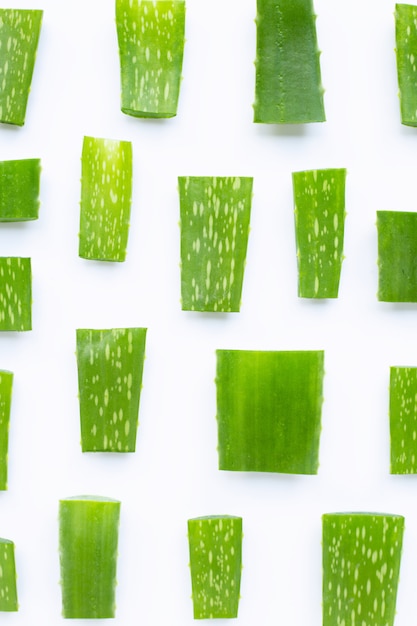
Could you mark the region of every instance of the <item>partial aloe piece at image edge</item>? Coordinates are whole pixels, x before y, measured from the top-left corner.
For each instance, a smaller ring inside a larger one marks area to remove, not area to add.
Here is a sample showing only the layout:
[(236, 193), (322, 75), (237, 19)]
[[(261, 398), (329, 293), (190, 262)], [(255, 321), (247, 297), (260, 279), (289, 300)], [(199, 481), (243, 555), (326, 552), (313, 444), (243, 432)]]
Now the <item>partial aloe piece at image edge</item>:
[(417, 474), (417, 405), (416, 401), (417, 395), (417, 367), (390, 367), (390, 392), (389, 407), (390, 429), (390, 470), (392, 474)]
[(43, 15), (43, 10), (11, 9), (0, 9), (0, 122), (22, 126), (25, 120), (27, 105), (32, 79)]
[(59, 544), (62, 598), (62, 613), (64, 618), (113, 618), (115, 614), (115, 596), (120, 502), (109, 498), (93, 496), (81, 496), (59, 500)]
[(384, 626), (393, 626), (394, 622), (404, 526), (404, 517), (397, 515), (370, 513), (337, 513), (323, 515), (323, 626), (340, 626), (340, 624), (362, 624)]
[(176, 116), (180, 89), (183, 59), (185, 24), (185, 0), (116, 0), (116, 22), (119, 52), (121, 83), (121, 111), (133, 117), (168, 118)]
[(417, 17), (417, 6), (409, 4), (395, 4), (395, 28), (396, 50), (397, 73), (399, 92), (401, 123), (410, 126), (417, 126)]
[(257, 34), (256, 73), (254, 115), (254, 122), (281, 124), (320, 122), (325, 121), (325, 116), (318, 45), (317, 41), (316, 22), (312, 0), (257, 0), (256, 30)]
[(39, 213), (39, 206), (40, 176), (41, 168), (40, 159), (22, 159), (16, 160), (0, 161), (0, 222), (27, 221), (38, 219)]
[(0, 370), (0, 490), (7, 490), (8, 476), (8, 453), (9, 431), (13, 381), (13, 373), (5, 370)]
[(32, 286), (31, 259), (22, 257), (0, 257), (0, 331), (27, 331), (32, 329)]
[(249, 177), (179, 177), (181, 244), (181, 297), (183, 310), (219, 312), (237, 312), (240, 308), (242, 288), (249, 231), (252, 196), (253, 178)]
[(76, 333), (81, 432), (82, 452), (135, 452), (141, 389), (147, 328), (122, 328), (120, 329), (78, 329)]
[(297, 249), (298, 271), (298, 296), (308, 298), (337, 298), (338, 294), (343, 255), (345, 212), (345, 192), (346, 170), (341, 168), (304, 171), (292, 173), (295, 211), (295, 225)]
[(18, 611), (17, 583), (16, 578), (15, 551), (15, 546), (13, 542), (7, 539), (0, 538), (0, 570), (1, 574), (0, 579), (0, 612), (14, 612)]
[(90, 137), (84, 137), (82, 153), (79, 253), (79, 257), (105, 261), (116, 261), (120, 262), (125, 261), (128, 237), (132, 191), (132, 142)]

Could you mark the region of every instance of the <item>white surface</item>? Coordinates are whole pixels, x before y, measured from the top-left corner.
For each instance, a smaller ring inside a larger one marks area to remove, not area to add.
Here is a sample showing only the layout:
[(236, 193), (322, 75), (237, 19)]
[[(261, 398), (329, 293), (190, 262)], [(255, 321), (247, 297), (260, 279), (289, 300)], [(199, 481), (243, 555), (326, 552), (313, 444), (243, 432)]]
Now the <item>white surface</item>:
[[(44, 18), (25, 127), (0, 127), (0, 159), (36, 157), (42, 158), (41, 209), (39, 222), (0, 226), (0, 254), (33, 257), (33, 332), (21, 334), (5, 333), (0, 338), (0, 367), (15, 372), (9, 455), (9, 491), (0, 494), (0, 535), (16, 542), (20, 611), (0, 618), (5, 625), (62, 624), (56, 520), (59, 498), (82, 494), (106, 495), (122, 500), (116, 625), (193, 625), (186, 525), (188, 517), (222, 513), (242, 515), (244, 527), (242, 594), (238, 619), (241, 626), (315, 626), (321, 623), (321, 513), (349, 510), (381, 511), (405, 514), (406, 528), (396, 626), (408, 626), (415, 611), (415, 563), (417, 559), (416, 477), (389, 476), (388, 387), (390, 365), (417, 365), (417, 305), (387, 305), (377, 301), (376, 218), (377, 209), (416, 210), (417, 131), (400, 125), (394, 49), (394, 3), (387, 0), (315, 0), (327, 123), (284, 128), (253, 124), (255, 36), (255, 0), (187, 0), (186, 46), (178, 117), (166, 121), (138, 120), (121, 114), (119, 107), (119, 72), (113, 0), (9, 1), (4, 7), (44, 8)], [(215, 349), (231, 347), (261, 349), (324, 349), (326, 368), (320, 472), (314, 477), (228, 473), (217, 470), (215, 406)], [(232, 315), (191, 314), (180, 311), (178, 175), (253, 175), (254, 197), (241, 313)], [(83, 455), (80, 448), (74, 329), (129, 326), (148, 326), (148, 335), (136, 455)], [(293, 219), (291, 171), (325, 167), (348, 167), (345, 257), (338, 301), (318, 302), (298, 300)], [(81, 148), (83, 135), (132, 140), (134, 155), (134, 195), (127, 262), (119, 265), (102, 264), (77, 258)]]

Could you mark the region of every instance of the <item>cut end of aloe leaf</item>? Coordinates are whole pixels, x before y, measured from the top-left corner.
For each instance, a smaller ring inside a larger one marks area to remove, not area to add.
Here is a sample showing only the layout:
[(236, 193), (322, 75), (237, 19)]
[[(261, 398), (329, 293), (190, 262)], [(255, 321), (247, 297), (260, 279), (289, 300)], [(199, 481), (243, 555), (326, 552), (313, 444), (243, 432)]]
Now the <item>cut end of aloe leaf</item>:
[(13, 542), (7, 539), (0, 538), (0, 612), (17, 612), (19, 607), (18, 606), (17, 585), (16, 576), (15, 553), (15, 546)]
[(0, 370), (0, 490), (7, 490), (8, 478), (8, 452), (9, 430), (12, 397), (13, 377), (13, 373), (5, 370)]
[(19, 160), (0, 161), (0, 222), (28, 221), (38, 219), (39, 213), (39, 206), (40, 176), (41, 168), (40, 159), (23, 159)]
[(417, 392), (417, 367), (390, 367), (390, 392), (389, 409), (390, 431), (390, 470), (392, 474), (417, 474), (417, 408), (416, 404)]
[(0, 331), (27, 331), (32, 329), (32, 285), (31, 262), (31, 258), (15, 257), (0, 257)]
[(417, 126), (417, 102), (416, 79), (417, 67), (416, 63), (417, 57), (417, 6), (409, 4), (395, 4), (395, 30), (397, 74), (399, 90), (401, 124), (414, 127)]

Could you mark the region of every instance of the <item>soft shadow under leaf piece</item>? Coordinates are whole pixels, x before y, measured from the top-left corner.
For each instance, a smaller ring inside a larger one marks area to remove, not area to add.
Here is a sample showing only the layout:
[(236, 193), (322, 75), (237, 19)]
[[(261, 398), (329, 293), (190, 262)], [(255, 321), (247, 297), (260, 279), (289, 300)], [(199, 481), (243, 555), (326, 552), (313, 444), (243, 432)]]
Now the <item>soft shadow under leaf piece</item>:
[(323, 529), (323, 626), (334, 626), (360, 624), (384, 626), (393, 626), (394, 622), (404, 526), (404, 517), (397, 515), (370, 513), (336, 513), (322, 515)]
[(397, 73), (399, 92), (401, 123), (410, 126), (417, 126), (417, 81), (416, 76), (417, 68), (416, 64), (417, 56), (417, 6), (409, 4), (395, 4), (395, 28), (396, 50)]
[(389, 406), (390, 428), (390, 470), (392, 474), (417, 474), (417, 367), (390, 367), (390, 395)]
[(13, 381), (13, 373), (5, 370), (0, 370), (0, 490), (7, 490), (8, 476), (8, 453), (9, 431)]
[(194, 619), (237, 618), (238, 612), (242, 563), (242, 517), (220, 515), (195, 518), (188, 520), (188, 531)]
[(27, 221), (38, 219), (39, 209), (40, 174), (41, 170), (40, 159), (23, 159), (19, 160), (0, 161), (0, 222)]
[(316, 474), (318, 470), (322, 403), (323, 399), (324, 351), (265, 351), (217, 350), (217, 375), (216, 376), (219, 470), (270, 472), (297, 474)]
[(0, 257), (0, 331), (27, 331), (32, 329), (32, 285), (31, 262), (31, 258), (13, 257)]
[(0, 538), (0, 569), (1, 573), (0, 580), (0, 612), (14, 612), (18, 611), (17, 583), (16, 578), (15, 551), (15, 546), (13, 542), (7, 539)]

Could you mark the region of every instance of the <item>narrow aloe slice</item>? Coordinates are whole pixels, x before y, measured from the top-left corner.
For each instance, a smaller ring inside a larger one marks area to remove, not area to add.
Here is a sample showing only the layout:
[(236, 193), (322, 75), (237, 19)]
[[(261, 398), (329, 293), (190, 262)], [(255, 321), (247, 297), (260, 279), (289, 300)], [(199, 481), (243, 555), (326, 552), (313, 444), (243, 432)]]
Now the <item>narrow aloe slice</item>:
[(0, 538), (0, 611), (5, 612), (14, 612), (18, 611), (18, 602), (16, 576), (15, 553), (15, 546), (13, 542), (7, 539)]
[(135, 452), (139, 405), (141, 391), (146, 335), (146, 328), (123, 328), (119, 329), (78, 329), (76, 333), (82, 451), (127, 452)]
[(118, 535), (120, 511), (120, 501), (98, 496), (82, 496), (59, 500), (59, 539), (62, 599), (62, 613), (64, 618), (115, 618), (115, 595), (117, 560)]
[(257, 39), (256, 78), (254, 112), (254, 121), (261, 123), (304, 123), (325, 121), (325, 116), (319, 57), (314, 10), (312, 0), (257, 0)]
[(390, 367), (390, 396), (389, 405), (390, 427), (390, 452), (391, 466), (390, 470), (392, 474), (417, 474), (417, 468), (417, 367)]
[(31, 85), (42, 21), (43, 10), (15, 9), (0, 9), (0, 122), (23, 126), (25, 119), (28, 100)]
[(88, 259), (93, 259), (107, 261), (124, 261), (126, 257), (130, 216), (132, 189), (132, 142), (90, 137), (84, 137), (82, 155), (79, 256)]
[(333, 169), (315, 170), (296, 172), (292, 174), (295, 211), (295, 224), (298, 266), (298, 296), (308, 298), (337, 298), (338, 294), (343, 255), (345, 211), (345, 191), (346, 169)]
[(24, 331), (31, 330), (32, 326), (32, 315), (31, 311), (32, 305), (32, 291), (31, 262), (30, 258), (14, 257), (0, 257), (0, 331)]
[(242, 563), (242, 517), (218, 515), (214, 516), (200, 517), (188, 520), (188, 531), (194, 619), (231, 618), (237, 618), (238, 612)]
[(226, 312), (237, 312), (240, 308), (241, 297), (249, 230), (252, 195), (253, 178), (247, 177), (179, 177), (181, 240), (181, 293), (183, 310)]
[(318, 469), (324, 370), (324, 351), (265, 351), (217, 350), (217, 376), (216, 374), (219, 470), (271, 472), (298, 474), (316, 474)]
[(180, 89), (183, 57), (185, 23), (185, 0), (116, 0), (116, 21), (118, 41), (121, 79), (121, 111), (135, 117), (168, 118), (176, 116)]
[(2, 369), (0, 372), (0, 490), (7, 490), (8, 474), (8, 452), (9, 432), (13, 379), (13, 373)]
[(39, 159), (23, 159), (19, 160), (0, 161), (0, 221), (4, 222), (37, 220), (39, 215), (39, 203), (40, 177), (41, 167)]
[(404, 525), (404, 517), (397, 515), (366, 513), (337, 513), (323, 515), (323, 626), (335, 626), (360, 624), (384, 626), (393, 626), (394, 621)]
[(417, 212), (389, 211), (377, 211), (378, 248), (378, 267), (379, 271), (378, 296), (379, 301), (394, 302), (417, 302)]
[(406, 4), (395, 4), (395, 27), (397, 72), (399, 90), (401, 124), (412, 126), (417, 126), (417, 6)]

